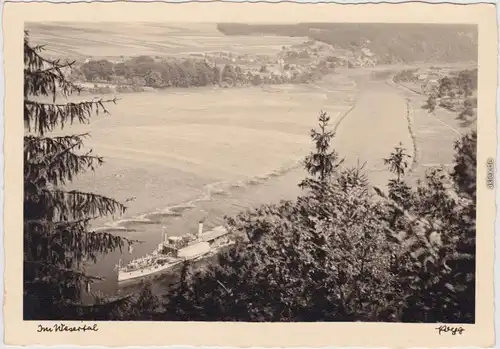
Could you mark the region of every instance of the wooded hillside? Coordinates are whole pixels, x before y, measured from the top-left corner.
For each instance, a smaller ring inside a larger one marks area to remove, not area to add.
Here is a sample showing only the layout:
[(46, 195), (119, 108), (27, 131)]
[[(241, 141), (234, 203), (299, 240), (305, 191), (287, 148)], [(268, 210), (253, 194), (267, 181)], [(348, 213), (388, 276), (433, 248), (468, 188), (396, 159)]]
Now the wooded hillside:
[(327, 43), (340, 48), (354, 50), (365, 47), (371, 50), (378, 58), (380, 63), (448, 62), (477, 61), (477, 28), (472, 25), (415, 24), (349, 23), (302, 23), (290, 25), (259, 25), (228, 23), (218, 24), (218, 30), (227, 35), (247, 35), (262, 34), (286, 36), (302, 36)]

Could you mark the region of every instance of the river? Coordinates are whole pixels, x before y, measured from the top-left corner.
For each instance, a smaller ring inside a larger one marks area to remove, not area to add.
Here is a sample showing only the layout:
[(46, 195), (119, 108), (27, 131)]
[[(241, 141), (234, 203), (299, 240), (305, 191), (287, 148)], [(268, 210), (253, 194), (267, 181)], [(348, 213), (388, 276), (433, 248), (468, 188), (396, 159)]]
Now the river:
[(228, 89), (169, 90), (151, 93), (124, 94), (116, 106), (109, 107), (110, 114), (100, 115), (87, 125), (76, 125), (68, 129), (75, 133), (90, 132), (91, 138), (86, 142), (86, 146), (105, 158), (105, 164), (95, 172), (81, 176), (71, 185), (77, 188), (110, 196), (122, 201), (129, 199), (127, 213), (122, 217), (107, 217), (93, 223), (95, 228), (104, 228), (117, 234), (145, 241), (134, 248), (133, 254), (116, 252), (106, 255), (97, 264), (87, 267), (91, 274), (103, 276), (106, 280), (93, 286), (93, 290), (113, 294), (118, 290), (115, 267), (120, 258), (124, 263), (152, 251), (160, 240), (162, 227), (172, 236), (196, 231), (199, 219), (205, 219), (205, 229), (222, 224), (224, 217), (266, 203), (277, 203), (281, 200), (295, 199), (301, 192), (297, 185), (305, 175), (300, 162), (313, 146), (308, 131), (317, 125), (317, 117), (320, 110), (326, 111), (332, 118), (332, 126), (337, 126), (333, 145), (348, 166), (366, 162), (366, 171), (372, 184), (384, 186), (391, 175), (382, 161), (401, 142), (411, 155), (415, 146), (409, 131), (407, 116), (407, 93), (383, 80), (372, 79), (366, 71), (348, 71), (327, 77), (319, 83), (308, 85), (255, 87)]

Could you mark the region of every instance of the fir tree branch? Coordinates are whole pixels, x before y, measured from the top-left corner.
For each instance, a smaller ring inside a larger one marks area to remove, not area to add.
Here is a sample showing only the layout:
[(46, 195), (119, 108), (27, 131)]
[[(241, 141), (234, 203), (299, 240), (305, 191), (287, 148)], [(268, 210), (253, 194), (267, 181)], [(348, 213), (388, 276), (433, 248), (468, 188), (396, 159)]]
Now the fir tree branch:
[(24, 115), (25, 127), (31, 132), (33, 123), (33, 130), (41, 135), (48, 131), (52, 131), (59, 124), (62, 130), (68, 121), (71, 125), (76, 120), (81, 123), (89, 123), (93, 112), (95, 112), (98, 116), (99, 112), (109, 113), (103, 103), (116, 103), (117, 99), (115, 98), (110, 100), (87, 101), (76, 103), (71, 102), (64, 104), (50, 104), (37, 102), (25, 99), (24, 104)]
[(67, 61), (61, 65), (60, 60), (51, 60), (41, 56), (42, 55), (38, 54), (44, 50), (44, 45), (40, 45), (32, 46), (29, 43), (29, 34), (25, 31), (24, 44), (24, 61), (25, 65), (32, 66), (37, 69), (41, 69), (45, 64), (55, 69), (60, 69), (72, 66), (76, 61), (71, 62)]
[(77, 107), (82, 107), (88, 104), (97, 104), (100, 106), (100, 110), (104, 112), (104, 113), (108, 113), (103, 104), (108, 103), (112, 103), (116, 104), (116, 103), (119, 99), (115, 97), (115, 98), (105, 100), (101, 98), (102, 99), (98, 99), (91, 101), (72, 102), (64, 103), (56, 104), (58, 103), (46, 103), (24, 99), (25, 103), (31, 104), (35, 104), (53, 106), (59, 108), (66, 107), (70, 105)]
[(121, 253), (125, 244), (130, 245), (138, 243), (143, 243), (143, 241), (131, 239), (105, 232), (88, 231), (88, 219), (68, 222), (52, 222), (45, 220), (29, 220), (24, 223), (25, 238), (27, 245), (25, 248), (25, 258), (29, 260), (44, 260), (54, 265), (63, 265), (68, 268), (73, 267), (80, 268), (82, 264), (88, 260), (96, 262), (100, 255), (114, 251), (118, 249)]
[(87, 170), (95, 170), (96, 166), (101, 166), (104, 160), (100, 157), (90, 155), (91, 151), (81, 155), (76, 154), (70, 150), (75, 148), (80, 149), (83, 144), (82, 138), (86, 135), (62, 137), (55, 139), (30, 136), (25, 136), (24, 141), (24, 153), (25, 162), (24, 171), (25, 179), (34, 182), (43, 175), (45, 180), (54, 185), (64, 184), (68, 181), (72, 180), (74, 176)]
[[(82, 272), (67, 268), (62, 268), (55, 265), (45, 263), (40, 261), (28, 260), (25, 259), (24, 262), (26, 264), (32, 265), (35, 267), (39, 267), (40, 271), (42, 271), (42, 275), (48, 274), (42, 270), (49, 270), (52, 272), (60, 273), (66, 276), (70, 276), (79, 281), (92, 282), (98, 281), (102, 281), (105, 279), (101, 277), (88, 275)], [(44, 277), (40, 278), (36, 278), (30, 281), (24, 281), (30, 283), (37, 283), (43, 281)]]
[(53, 189), (39, 189), (39, 193), (33, 194), (28, 192), (24, 201), (43, 202), (44, 206), (54, 208), (57, 212), (59, 220), (68, 220), (79, 219), (89, 215), (94, 216), (104, 216), (111, 215), (117, 211), (121, 214), (125, 213), (126, 207), (117, 201), (98, 194), (80, 192), (76, 190), (68, 191)]
[(58, 62), (60, 61), (52, 61), (42, 58), (42, 59), (50, 65), (48, 68), (33, 70), (26, 68), (24, 69), (24, 73), (30, 75), (44, 74), (46, 73), (57, 72), (57, 68), (58, 69), (72, 68), (76, 61), (67, 61), (64, 63), (59, 65)]
[(83, 144), (83, 139), (89, 135), (85, 134), (57, 137), (24, 136), (24, 153), (25, 161), (37, 163), (46, 163), (46, 159), (57, 158), (58, 154), (63, 154), (70, 150), (75, 148), (80, 149)]
[[(51, 145), (49, 150), (45, 149), (35, 142), (31, 142), (25, 145), (25, 158), (24, 175), (26, 180), (35, 183), (42, 178), (52, 185), (65, 185), (68, 181), (72, 181), (75, 175), (90, 170), (94, 171), (96, 167), (102, 165), (103, 161), (101, 157), (90, 155), (91, 151), (80, 156), (70, 151), (74, 148), (79, 148), (82, 143), (75, 143), (65, 148), (58, 146)], [(57, 148), (63, 148), (56, 153)]]
[[(24, 69), (24, 97), (33, 96), (47, 96), (52, 95), (52, 101), (55, 103), (58, 88), (62, 95), (66, 97), (75, 92), (79, 94), (83, 88), (66, 79), (65, 73), (62, 70), (63, 67), (53, 66), (48, 68), (28, 66), (28, 67)], [(68, 68), (69, 66), (63, 68)]]
[(53, 230), (58, 228), (62, 226), (67, 226), (72, 227), (76, 225), (83, 225), (88, 224), (91, 220), (99, 218), (101, 216), (96, 216), (92, 217), (87, 217), (82, 219), (62, 221), (56, 222), (45, 219), (25, 219), (24, 222), (25, 225), (39, 225), (46, 229)]
[(40, 145), (40, 148), (47, 148), (47, 151), (53, 152), (54, 151), (49, 149), (52, 147), (66, 147), (70, 146), (75, 143), (82, 143), (84, 138), (88, 137), (90, 133), (79, 134), (66, 136), (58, 136), (50, 137), (34, 136), (30, 135), (24, 136), (24, 146), (33, 144), (36, 145)]
[[(75, 229), (82, 233), (89, 234), (105, 234), (105, 236), (114, 237), (118, 237), (118, 236), (108, 233), (103, 232), (87, 231), (87, 227), (90, 221), (94, 219), (101, 217), (99, 215), (94, 217), (81, 219), (77, 220), (69, 221), (63, 221), (55, 222), (43, 219), (24, 220), (25, 229), (33, 230), (34, 229), (45, 232), (48, 236), (62, 231)], [(120, 236), (118, 238), (130, 245), (137, 243), (144, 243), (144, 241), (135, 239), (130, 239), (126, 237)]]

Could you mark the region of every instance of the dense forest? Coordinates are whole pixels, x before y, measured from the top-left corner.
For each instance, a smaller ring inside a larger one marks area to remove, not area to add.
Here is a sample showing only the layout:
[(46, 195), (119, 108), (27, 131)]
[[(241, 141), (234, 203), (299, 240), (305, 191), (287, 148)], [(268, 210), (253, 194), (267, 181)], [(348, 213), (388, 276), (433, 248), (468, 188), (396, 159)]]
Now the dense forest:
[(477, 28), (472, 25), (415, 24), (349, 23), (302, 23), (290, 25), (261, 25), (230, 23), (222, 23), (217, 25), (219, 31), (227, 35), (249, 35), (262, 34), (286, 36), (300, 36), (324, 42), (339, 48), (351, 50), (362, 47), (367, 47), (376, 55), (381, 63), (449, 62), (477, 61)]
[[(191, 58), (163, 60), (157, 60), (149, 56), (139, 56), (117, 63), (106, 60), (90, 60), (72, 70), (71, 79), (76, 81), (106, 83), (116, 85), (116, 92), (136, 92), (145, 87), (160, 89), (174, 87), (196, 87), (216, 85), (230, 87), (234, 86), (293, 83), (297, 84), (312, 82), (333, 71), (334, 65), (325, 60), (321, 61), (316, 65), (301, 69), (288, 65), (283, 66), (286, 73), (278, 73), (269, 70), (266, 64), (262, 64), (257, 71), (252, 71), (235, 64), (210, 64), (203, 60)], [(100, 88), (101, 93), (110, 92)]]
[(79, 87), (68, 81), (62, 70), (73, 67), (71, 62), (52, 61), (43, 57), (41, 47), (31, 46), (27, 35), (24, 44), (24, 117), (26, 134), (24, 138), (24, 319), (125, 320), (272, 321), (368, 321), (474, 323), (475, 317), (476, 158), (477, 134), (473, 130), (455, 143), (455, 166), (450, 170), (440, 167), (430, 169), (425, 180), (412, 189), (406, 182), (411, 158), (400, 145), (384, 161), (393, 176), (388, 185), (388, 192), (370, 185), (362, 167), (345, 168), (341, 155), (331, 148), (332, 133), (327, 113), (320, 112), (318, 128), (309, 131), (315, 150), (303, 160), (308, 176), (298, 184), (304, 190), (296, 200), (267, 205), (227, 218), (227, 225), (239, 239), (236, 245), (217, 257), (216, 261), (200, 266), (184, 265), (178, 286), (170, 290), (165, 298), (157, 298), (147, 285), (140, 293), (112, 298), (94, 295), (94, 304), (81, 303), (82, 293), (90, 294), (90, 285), (98, 279), (86, 273), (85, 263), (111, 251), (139, 242), (105, 233), (91, 231), (88, 223), (91, 219), (127, 209), (121, 203), (94, 193), (64, 190), (64, 185), (81, 172), (91, 170), (102, 164), (102, 157), (79, 151), (87, 135), (49, 136), (51, 130), (62, 128), (69, 122), (88, 122), (94, 113), (106, 111), (105, 105), (117, 100), (95, 100), (64, 104), (38, 102), (36, 96), (54, 96), (58, 88), (64, 96), (79, 92)]

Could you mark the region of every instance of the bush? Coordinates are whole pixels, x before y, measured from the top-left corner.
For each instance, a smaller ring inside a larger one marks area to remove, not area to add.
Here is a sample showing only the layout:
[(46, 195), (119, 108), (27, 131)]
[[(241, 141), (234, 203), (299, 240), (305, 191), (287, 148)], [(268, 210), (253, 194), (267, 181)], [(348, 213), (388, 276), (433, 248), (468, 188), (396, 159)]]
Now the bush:
[(251, 81), (254, 86), (257, 86), (262, 84), (262, 79), (260, 75), (257, 74), (252, 76), (252, 80)]
[(455, 165), (453, 169), (452, 176), (457, 187), (460, 192), (465, 193), (475, 200), (476, 196), (476, 180), (477, 158), (477, 132), (473, 131), (465, 135), (455, 143)]
[(237, 245), (218, 257), (217, 262), (200, 271), (186, 267), (181, 277), (181, 286), (167, 297), (163, 319), (211, 321), (375, 321), (469, 323), (474, 322), (475, 238), (475, 201), (470, 198), (476, 189), (469, 185), (475, 181), (475, 162), (471, 160), (475, 135), (469, 135), (456, 145), (457, 165), (451, 175), (441, 168), (429, 170), (426, 180), (413, 189), (405, 184), (404, 177), (408, 168), (406, 150), (399, 146), (386, 162), (397, 176), (390, 182), (388, 195), (376, 188), (381, 200), (373, 200), (361, 167), (340, 170), (337, 154), (328, 149), (332, 133), (325, 128), (310, 133), (318, 149), (305, 160), (310, 176), (300, 184), (305, 192), (295, 201), (282, 202), (278, 205), (266, 205), (226, 220), (229, 227), (239, 237)]

